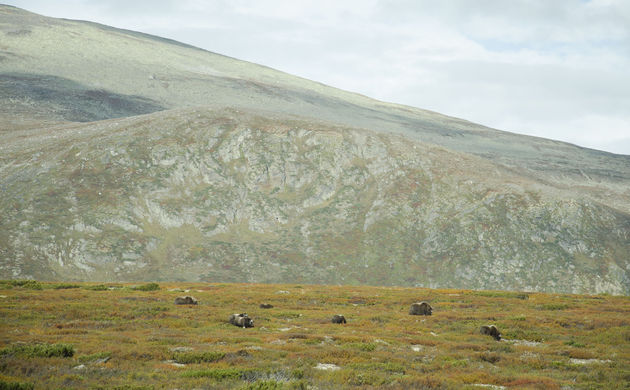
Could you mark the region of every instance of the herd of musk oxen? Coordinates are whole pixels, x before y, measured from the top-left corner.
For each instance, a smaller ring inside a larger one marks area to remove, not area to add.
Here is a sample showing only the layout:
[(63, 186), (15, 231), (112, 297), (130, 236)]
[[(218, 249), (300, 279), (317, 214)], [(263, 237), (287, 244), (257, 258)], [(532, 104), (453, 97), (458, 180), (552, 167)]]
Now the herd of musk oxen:
[[(245, 313), (235, 314), (230, 315), (228, 322), (233, 325), (244, 328), (250, 328), (254, 326), (254, 320)], [(423, 301), (412, 304), (409, 310), (409, 315), (432, 315), (432, 308), (429, 303)], [(495, 325), (484, 325), (480, 327), (480, 334), (491, 336), (499, 342), (501, 339), (501, 334)], [(188, 296), (177, 297), (174, 303), (177, 305), (197, 305), (198, 301), (194, 297)], [(331, 322), (337, 324), (346, 324), (347, 321), (344, 315), (336, 314), (332, 317)], [(267, 303), (259, 304), (259, 308), (266, 309), (273, 308), (273, 305)]]

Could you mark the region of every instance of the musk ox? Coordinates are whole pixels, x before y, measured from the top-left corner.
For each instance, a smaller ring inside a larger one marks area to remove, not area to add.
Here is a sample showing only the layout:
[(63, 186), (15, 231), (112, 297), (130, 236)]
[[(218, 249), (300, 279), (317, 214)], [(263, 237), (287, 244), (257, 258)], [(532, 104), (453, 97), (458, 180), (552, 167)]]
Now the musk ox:
[(258, 306), (263, 309), (269, 309), (275, 307), (271, 304), (265, 303), (261, 304)]
[(331, 322), (333, 323), (340, 324), (344, 323), (343, 324), (347, 323), (345, 317), (342, 315), (337, 314), (333, 316)]
[(418, 303), (413, 303), (410, 308), (409, 313), (411, 315), (431, 315), (432, 313), (432, 308), (428, 303), (423, 301)]
[(254, 326), (254, 322), (246, 313), (243, 313), (239, 314), (234, 314), (230, 315), (229, 319), (229, 323), (244, 328), (249, 328)]
[(177, 305), (196, 305), (199, 303), (198, 302), (194, 297), (190, 296), (185, 296), (183, 297), (177, 297), (174, 302)]
[(499, 341), (501, 339), (501, 335), (499, 331), (496, 327), (495, 325), (484, 325), (480, 327), (480, 333), (484, 335), (488, 335), (492, 336), (495, 340)]

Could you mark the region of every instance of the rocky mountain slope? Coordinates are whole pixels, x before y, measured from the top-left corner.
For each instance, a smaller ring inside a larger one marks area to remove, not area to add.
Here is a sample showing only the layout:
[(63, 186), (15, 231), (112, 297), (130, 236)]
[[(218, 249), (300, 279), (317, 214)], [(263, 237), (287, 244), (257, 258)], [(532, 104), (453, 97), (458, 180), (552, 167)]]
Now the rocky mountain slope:
[(0, 202), (0, 277), (90, 280), (191, 280), (410, 285), (579, 292), (630, 293), (630, 157), (590, 150), (559, 142), (498, 131), (428, 111), (378, 101), (164, 39), (89, 23), (48, 18), (0, 5)]
[(527, 179), (484, 159), (391, 135), (280, 116), (272, 113), (250, 113), (234, 110), (180, 109), (131, 118), (13, 133), (1, 148), (2, 216), (2, 276), (89, 280), (187, 280), (412, 285), (531, 290), (628, 292), (630, 216), (567, 191)]

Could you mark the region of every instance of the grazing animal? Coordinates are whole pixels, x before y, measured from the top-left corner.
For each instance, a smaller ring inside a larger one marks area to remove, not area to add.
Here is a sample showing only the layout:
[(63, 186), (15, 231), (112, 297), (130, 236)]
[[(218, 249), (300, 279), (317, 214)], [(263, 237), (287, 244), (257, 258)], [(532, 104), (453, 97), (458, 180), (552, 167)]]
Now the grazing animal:
[(234, 314), (230, 315), (229, 319), (229, 323), (244, 328), (249, 328), (254, 326), (254, 322), (246, 313), (243, 313), (239, 314)]
[(484, 325), (480, 327), (480, 333), (484, 335), (488, 335), (492, 336), (495, 340), (499, 341), (501, 339), (501, 335), (499, 331), (496, 327), (495, 325)]
[(259, 307), (263, 309), (268, 309), (273, 308), (273, 305), (272, 304), (264, 303), (262, 304), (260, 304)]
[(409, 313), (411, 315), (432, 315), (432, 308), (428, 303), (423, 301), (418, 303), (413, 303), (410, 308)]
[(347, 323), (347, 322), (344, 316), (342, 315), (337, 314), (333, 316), (331, 322), (333, 323), (340, 324), (344, 323), (343, 324)]
[(176, 298), (174, 303), (177, 305), (197, 305), (198, 303), (197, 299), (191, 296), (186, 296), (184, 297), (178, 297)]

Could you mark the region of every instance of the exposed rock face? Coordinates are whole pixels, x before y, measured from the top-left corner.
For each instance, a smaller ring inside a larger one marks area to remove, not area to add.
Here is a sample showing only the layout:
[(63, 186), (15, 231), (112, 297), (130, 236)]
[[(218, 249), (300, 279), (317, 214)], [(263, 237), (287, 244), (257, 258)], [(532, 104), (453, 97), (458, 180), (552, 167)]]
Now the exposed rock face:
[[(591, 293), (630, 294), (630, 157), (590, 150), (555, 141), (503, 132), (429, 111), (382, 102), (168, 40), (91, 23), (42, 17), (13, 7), (0, 5), (0, 277), (100, 281), (160, 280), (405, 285)], [(68, 122), (124, 117), (85, 125)]]
[(630, 215), (583, 197), (578, 190), (569, 190), (522, 176), (487, 160), (392, 135), (287, 118), (267, 119), (238, 110), (174, 110), (133, 118), (57, 127), (52, 135), (48, 130), (10, 133), (0, 146), (0, 233), (0, 278), (18, 278), (102, 280), (160, 280), (369, 284), (550, 291), (630, 293)]

